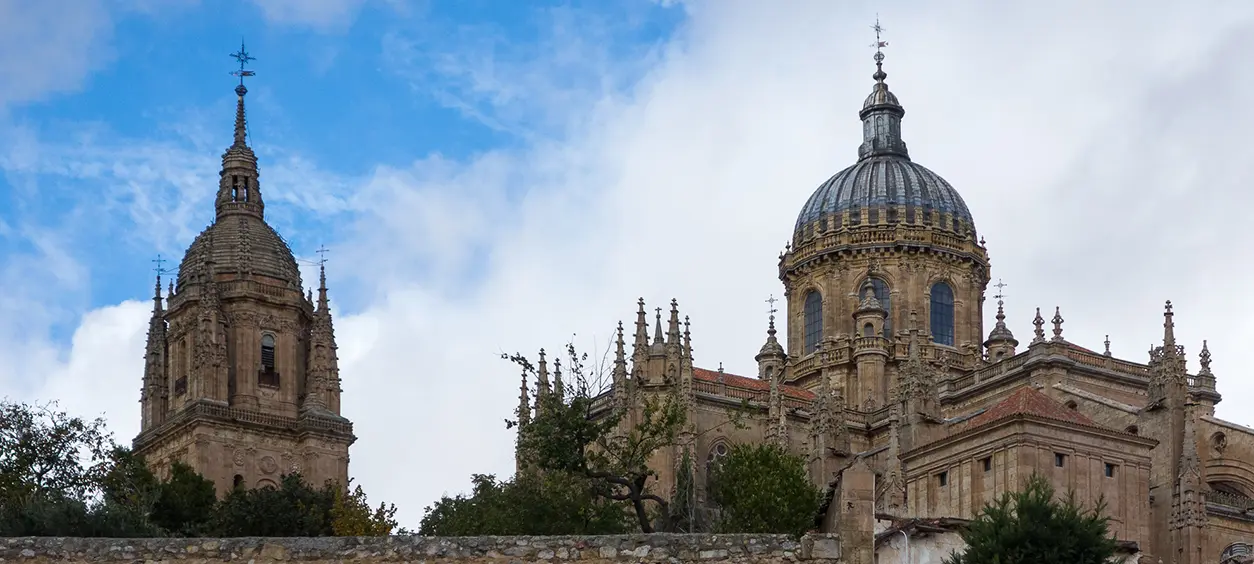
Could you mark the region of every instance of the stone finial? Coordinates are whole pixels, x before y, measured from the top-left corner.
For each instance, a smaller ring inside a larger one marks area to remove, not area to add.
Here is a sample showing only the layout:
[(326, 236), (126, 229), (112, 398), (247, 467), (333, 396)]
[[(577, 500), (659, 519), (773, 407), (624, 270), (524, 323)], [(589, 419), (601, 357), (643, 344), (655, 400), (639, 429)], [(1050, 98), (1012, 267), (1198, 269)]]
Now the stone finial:
[(1055, 314), (1051, 320), (1054, 327), (1053, 330), (1053, 341), (1063, 341), (1062, 332), (1062, 325), (1064, 321), (1060, 314), (1060, 308), (1056, 307)]
[(1045, 343), (1045, 334), (1043, 328), (1045, 322), (1038, 307), (1036, 310), (1036, 314), (1033, 322), (1034, 328), (1034, 337), (1030, 344)]
[(1108, 357), (1112, 356), (1110, 348), (1111, 342), (1108, 335), (1106, 335), (1104, 342), (1105, 349), (1103, 354)]
[(1211, 361), (1212, 359), (1211, 354), (1208, 348), (1208, 344), (1207, 340), (1204, 340), (1202, 349), (1199, 356), (1199, 358), (1201, 369), (1198, 375), (1206, 375), (1208, 376), (1212, 374), (1211, 367)]

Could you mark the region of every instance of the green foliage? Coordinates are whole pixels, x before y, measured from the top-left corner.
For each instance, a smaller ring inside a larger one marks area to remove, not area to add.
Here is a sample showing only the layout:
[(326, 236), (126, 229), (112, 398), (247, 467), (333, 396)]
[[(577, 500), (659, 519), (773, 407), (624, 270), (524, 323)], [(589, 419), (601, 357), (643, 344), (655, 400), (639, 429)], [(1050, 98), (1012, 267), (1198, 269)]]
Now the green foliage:
[(169, 479), (160, 485), (160, 495), (152, 510), (151, 521), (172, 535), (190, 537), (201, 536), (207, 533), (218, 502), (214, 485), (183, 462), (178, 461), (171, 465)]
[[(673, 445), (685, 422), (683, 406), (674, 395), (644, 397), (642, 409), (633, 425), (620, 427), (621, 414), (602, 411), (594, 417), (593, 408), (598, 394), (592, 389), (584, 367), (588, 355), (578, 355), (573, 345), (567, 345), (567, 379), (570, 383), (563, 388), (537, 397), (537, 414), (528, 425), (520, 429), (519, 454), (538, 469), (584, 477), (606, 487), (602, 491), (612, 500), (629, 502), (641, 532), (654, 532), (649, 503), (662, 515), (670, 515), (668, 500), (649, 491), (649, 480), (657, 476), (647, 465), (654, 453), (664, 447)], [(519, 365), (527, 375), (535, 374), (535, 368), (523, 355), (502, 356)], [(560, 360), (554, 363), (560, 371)]]
[(0, 400), (0, 504), (10, 507), (40, 500), (54, 500), (58, 498), (85, 499), (99, 493), (99, 486), (112, 461), (111, 456), (115, 446), (102, 419), (87, 421), (53, 409), (54, 404), (34, 405)]
[(366, 495), (359, 484), (353, 491), (339, 488), (335, 488), (331, 514), (333, 534), (337, 536), (389, 536), (399, 525), (394, 517), (397, 510), (395, 506), (383, 503), (376, 509), (372, 510), (366, 499)]
[(952, 554), (945, 564), (1103, 564), (1113, 562), (1116, 545), (1108, 530), (1108, 517), (1103, 515), (1105, 504), (1101, 501), (1091, 510), (1082, 509), (1070, 491), (1061, 502), (1054, 500), (1055, 489), (1043, 478), (1033, 474), (1022, 491), (1006, 493), (992, 503), (986, 504), (978, 518), (970, 523), (961, 536), (968, 546), (962, 553)]
[(684, 449), (676, 477), (675, 493), (670, 502), (668, 532), (687, 533), (697, 532), (700, 525), (696, 500), (696, 487), (692, 454), (689, 449)]
[(336, 485), (329, 483), (317, 490), (305, 482), (298, 473), (283, 475), (278, 488), (268, 486), (260, 488), (248, 489), (239, 488), (232, 491), (222, 500), (215, 515), (213, 526), (216, 536), (230, 537), (251, 536), (284, 537), (316, 537), (333, 535), (331, 513), (334, 503)]
[(757, 445), (734, 445), (720, 464), (712, 469), (710, 497), (722, 509), (716, 528), (720, 533), (782, 533), (800, 536), (812, 527), (821, 502), (821, 493), (808, 479), (802, 458), (792, 454), (777, 445), (761, 444)]
[(384, 505), (373, 511), (365, 504), (365, 495), (360, 487), (350, 493), (331, 483), (317, 490), (296, 475), (284, 477), (280, 488), (237, 491), (218, 502), (214, 484), (180, 461), (172, 464), (168, 481), (158, 480), (141, 457), (114, 443), (101, 420), (85, 421), (53, 409), (50, 405), (31, 405), (0, 400), (0, 537), (31, 536), (120, 537), (195, 536), (300, 536), (388, 534), (396, 530), (395, 507)]
[(500, 482), (492, 475), (473, 475), (473, 493), (469, 496), (444, 497), (432, 506), (427, 507), (419, 528), (419, 534), (430, 536), (619, 534), (631, 531), (632, 524), (627, 508), (623, 503), (610, 500), (607, 491), (597, 491), (605, 485), (580, 476), (557, 472), (538, 472), (526, 471), (509, 481)]

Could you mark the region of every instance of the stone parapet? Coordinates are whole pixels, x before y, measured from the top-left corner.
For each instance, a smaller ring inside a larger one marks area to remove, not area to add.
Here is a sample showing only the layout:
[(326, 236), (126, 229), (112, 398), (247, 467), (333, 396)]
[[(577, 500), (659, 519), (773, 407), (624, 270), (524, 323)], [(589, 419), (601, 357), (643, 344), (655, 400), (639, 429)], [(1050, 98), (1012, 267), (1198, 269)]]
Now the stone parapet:
[(772, 564), (802, 561), (839, 563), (840, 543), (834, 535), (809, 535), (799, 540), (782, 535), (711, 535), (651, 534), (645, 535), (562, 537), (466, 537), (452, 538), (407, 536), (377, 537), (168, 539), (44, 538), (0, 538), (0, 563), (41, 564), (55, 562), (102, 564), (176, 562), (191, 564), (211, 564), (219, 562), (240, 562), (250, 564), (291, 561), (329, 563), (421, 562), (426, 563), (539, 563), (564, 562), (608, 563), (625, 562), (727, 562), (751, 564)]

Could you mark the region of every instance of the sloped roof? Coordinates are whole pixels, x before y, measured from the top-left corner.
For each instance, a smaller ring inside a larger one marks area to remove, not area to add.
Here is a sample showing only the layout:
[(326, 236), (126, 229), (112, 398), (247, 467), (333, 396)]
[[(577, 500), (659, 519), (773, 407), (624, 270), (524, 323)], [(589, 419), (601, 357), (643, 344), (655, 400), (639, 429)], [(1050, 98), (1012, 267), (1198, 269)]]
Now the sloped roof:
[(967, 427), (975, 427), (1017, 415), (1029, 415), (1094, 427), (1100, 427), (1087, 417), (1075, 410), (1068, 408), (1031, 386), (1023, 386), (1012, 394), (969, 421)]
[[(769, 393), (769, 382), (756, 378), (750, 378), (729, 373), (693, 367), (693, 375), (695, 379), (714, 383), (718, 383), (720, 376), (723, 382), (728, 386), (752, 391)], [(796, 399), (809, 401), (815, 399), (816, 395), (810, 391), (793, 385), (781, 385), (781, 392), (784, 396)]]

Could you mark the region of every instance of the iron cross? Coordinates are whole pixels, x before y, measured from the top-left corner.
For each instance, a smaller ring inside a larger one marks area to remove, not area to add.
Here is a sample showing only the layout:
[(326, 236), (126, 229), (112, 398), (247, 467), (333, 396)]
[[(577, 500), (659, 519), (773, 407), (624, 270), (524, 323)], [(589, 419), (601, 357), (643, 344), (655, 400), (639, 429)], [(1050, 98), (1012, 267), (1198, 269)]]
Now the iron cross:
[(766, 301), (769, 305), (768, 314), (772, 315), (777, 312), (777, 309), (773, 306), (778, 300), (771, 294)]
[(243, 39), (241, 42), (241, 48), (236, 52), (229, 55), (238, 61), (240, 68), (230, 74), (239, 77), (241, 86), (243, 83), (243, 78), (248, 77), (255, 76), (255, 71), (246, 70), (246, 65), (250, 62), (256, 60), (255, 58), (250, 56), (246, 50)]

